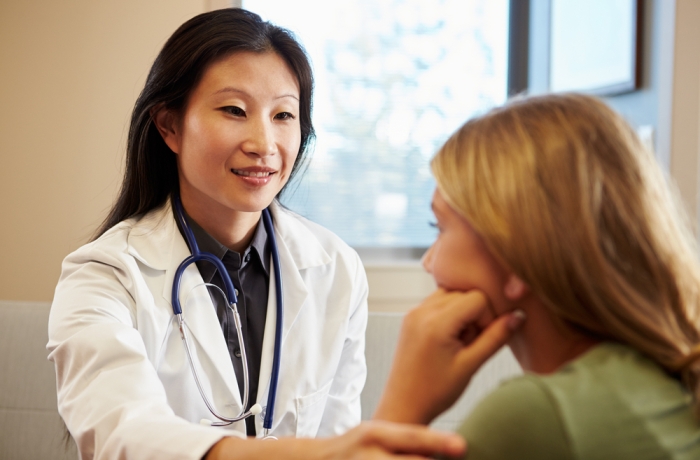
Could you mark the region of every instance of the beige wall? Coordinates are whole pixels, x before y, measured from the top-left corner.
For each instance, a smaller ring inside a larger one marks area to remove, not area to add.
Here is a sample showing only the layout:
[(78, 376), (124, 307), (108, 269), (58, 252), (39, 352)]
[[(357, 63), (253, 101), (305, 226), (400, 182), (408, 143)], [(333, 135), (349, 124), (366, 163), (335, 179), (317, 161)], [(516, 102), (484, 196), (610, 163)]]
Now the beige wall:
[(208, 7), (204, 0), (31, 0), (0, 0), (0, 194), (0, 299), (19, 300), (50, 300), (60, 272), (60, 262), (66, 254), (86, 241), (105, 215), (119, 185), (129, 115), (151, 63), (167, 37), (183, 22)]
[(700, 62), (700, 0), (676, 0), (675, 29), (671, 118), (671, 151), (670, 172), (676, 183), (698, 233), (700, 213)]

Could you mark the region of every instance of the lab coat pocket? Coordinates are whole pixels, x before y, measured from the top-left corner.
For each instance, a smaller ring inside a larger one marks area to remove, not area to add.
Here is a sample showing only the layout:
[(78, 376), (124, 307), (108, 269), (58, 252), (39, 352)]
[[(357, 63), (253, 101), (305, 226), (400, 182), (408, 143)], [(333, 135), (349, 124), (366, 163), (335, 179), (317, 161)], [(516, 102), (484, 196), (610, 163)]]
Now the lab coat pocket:
[(296, 437), (316, 437), (323, 415), (332, 381), (331, 381), (314, 393), (300, 397), (295, 400), (297, 414), (296, 427)]

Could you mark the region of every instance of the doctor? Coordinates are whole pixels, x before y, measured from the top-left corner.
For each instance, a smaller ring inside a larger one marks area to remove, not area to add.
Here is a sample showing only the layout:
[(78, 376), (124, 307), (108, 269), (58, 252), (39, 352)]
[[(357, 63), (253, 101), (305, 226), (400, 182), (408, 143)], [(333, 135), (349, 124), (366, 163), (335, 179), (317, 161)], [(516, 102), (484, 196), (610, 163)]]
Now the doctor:
[[(449, 443), (449, 437), (420, 428), (386, 424), (363, 426), (333, 440), (262, 442), (252, 437), (325, 437), (344, 433), (360, 423), (360, 393), (365, 382), (364, 335), (367, 318), (367, 283), (358, 255), (332, 233), (280, 206), (275, 199), (301, 167), (314, 132), (311, 122), (312, 72), (304, 51), (289, 33), (241, 9), (228, 9), (197, 16), (178, 28), (155, 61), (133, 111), (128, 140), (126, 169), (121, 191), (96, 239), (66, 257), (50, 314), (48, 351), (56, 367), (59, 411), (84, 458), (313, 458), (317, 455), (341, 458), (372, 453), (387, 459), (395, 453), (448, 453), (463, 448)], [(203, 261), (187, 265), (173, 294), (173, 285), (179, 265), (195, 251), (194, 245), (222, 260), (226, 274)], [(221, 294), (228, 276), (236, 289), (242, 337), (238, 335), (235, 314)], [(202, 425), (199, 420), (218, 422), (204, 398), (226, 419), (252, 409), (253, 414), (223, 428)], [(190, 364), (173, 309), (177, 298), (181, 304), (192, 357)], [(278, 319), (273, 257), (278, 250), (284, 318)], [(276, 326), (281, 325), (279, 383), (271, 386)], [(265, 227), (260, 216), (269, 207), (273, 227)], [(272, 413), (271, 426), (263, 430), (263, 416)], [(276, 387), (276, 398), (271, 408), (267, 397)], [(264, 410), (258, 416), (255, 403)]]

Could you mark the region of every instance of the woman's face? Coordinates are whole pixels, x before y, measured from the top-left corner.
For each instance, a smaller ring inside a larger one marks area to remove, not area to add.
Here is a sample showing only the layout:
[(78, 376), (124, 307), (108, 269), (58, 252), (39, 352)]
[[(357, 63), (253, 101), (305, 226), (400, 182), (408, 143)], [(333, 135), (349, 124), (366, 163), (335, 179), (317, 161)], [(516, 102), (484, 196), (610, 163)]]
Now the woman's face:
[(510, 276), (507, 270), (493, 257), (481, 238), (472, 228), (467, 221), (453, 210), (441, 195), (440, 191), (436, 189), (433, 196), (432, 209), (437, 221), (439, 233), (436, 240), (423, 257), (423, 265), (427, 272), (431, 273), (439, 287), (449, 291), (466, 291), (477, 289), (483, 292), (489, 300), (496, 314), (502, 314), (510, 309), (504, 294), (504, 287)]
[(214, 213), (234, 216), (238, 213), (257, 213), (269, 205), (288, 180), (300, 146), (301, 136), (299, 118), (300, 91), (297, 79), (280, 56), (273, 52), (258, 53), (237, 52), (211, 64), (191, 94), (183, 113), (174, 117), (172, 133), (164, 135), (166, 142), (177, 155), (181, 198), (188, 211), (197, 207), (196, 213)]

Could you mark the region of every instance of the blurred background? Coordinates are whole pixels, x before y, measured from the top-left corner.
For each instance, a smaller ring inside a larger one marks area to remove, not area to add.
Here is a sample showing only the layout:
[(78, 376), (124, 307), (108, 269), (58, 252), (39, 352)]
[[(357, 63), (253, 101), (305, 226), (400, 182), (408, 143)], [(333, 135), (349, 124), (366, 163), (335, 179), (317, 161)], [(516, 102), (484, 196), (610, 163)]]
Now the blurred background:
[[(611, 86), (598, 82), (586, 91), (599, 94), (626, 117), (652, 149), (681, 194), (694, 225), (698, 218), (698, 159), (700, 152), (700, 3), (695, 0), (599, 0), (581, 3), (564, 0), (360, 0), (349, 2), (250, 0), (98, 0), (24, 1), (0, 0), (0, 214), (3, 223), (0, 233), (0, 300), (51, 302), (62, 258), (88, 240), (105, 216), (120, 185), (130, 111), (153, 60), (168, 36), (183, 22), (197, 14), (217, 8), (241, 5), (295, 32), (310, 53), (317, 81), (314, 118), (318, 136), (311, 164), (303, 178), (284, 199), (285, 204), (336, 232), (361, 252), (370, 281), (370, 308), (376, 311), (403, 311), (433, 289), (432, 281), (421, 270), (418, 259), (433, 238), (429, 205), (433, 185), (427, 162), (449, 134), (470, 117), (484, 112), (517, 93), (539, 93), (578, 84), (566, 73), (590, 55), (613, 56), (610, 42), (629, 50), (610, 72)], [(587, 16), (571, 6), (588, 4)], [(572, 16), (581, 27), (565, 26)], [(592, 73), (607, 78), (607, 70)]]

